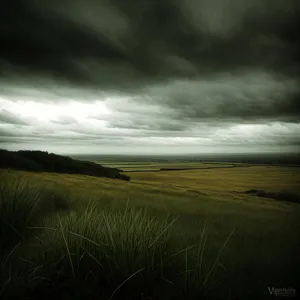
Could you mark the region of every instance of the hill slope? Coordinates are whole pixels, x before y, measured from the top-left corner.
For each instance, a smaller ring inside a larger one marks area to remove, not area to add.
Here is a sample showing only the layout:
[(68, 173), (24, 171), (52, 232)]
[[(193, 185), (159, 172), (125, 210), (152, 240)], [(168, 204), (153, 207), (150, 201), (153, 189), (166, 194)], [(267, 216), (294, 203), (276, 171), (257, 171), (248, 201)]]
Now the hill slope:
[(70, 174), (81, 174), (99, 177), (115, 178), (129, 181), (130, 177), (120, 173), (118, 169), (106, 167), (92, 162), (76, 160), (66, 156), (57, 155), (55, 154), (42, 151), (11, 151), (0, 149), (0, 168), (10, 168), (14, 169), (41, 172), (69, 173)]

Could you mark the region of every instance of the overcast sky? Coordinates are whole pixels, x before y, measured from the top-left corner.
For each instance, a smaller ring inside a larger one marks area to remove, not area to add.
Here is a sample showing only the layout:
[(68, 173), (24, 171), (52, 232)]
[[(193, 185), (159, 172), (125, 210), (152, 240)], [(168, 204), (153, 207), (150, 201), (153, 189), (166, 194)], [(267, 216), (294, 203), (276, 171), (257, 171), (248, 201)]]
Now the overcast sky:
[(270, 152), (300, 150), (300, 53), (299, 40), (300, 0), (68, 0), (11, 0), (1, 3), (0, 34), (0, 148), (12, 150), (27, 149), (36, 149), (65, 154), (85, 153), (102, 154), (122, 154), (126, 153), (155, 154)]

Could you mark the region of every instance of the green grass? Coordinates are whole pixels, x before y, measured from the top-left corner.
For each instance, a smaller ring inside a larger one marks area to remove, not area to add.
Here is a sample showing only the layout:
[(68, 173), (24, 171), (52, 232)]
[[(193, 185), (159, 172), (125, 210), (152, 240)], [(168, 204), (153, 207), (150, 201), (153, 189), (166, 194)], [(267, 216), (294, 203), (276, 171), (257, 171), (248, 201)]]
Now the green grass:
[(62, 208), (68, 208), (68, 206), (66, 194), (59, 194), (58, 189), (54, 192), (48, 189), (43, 182), (33, 182), (33, 181), (23, 177), (15, 178), (11, 180), (5, 178), (1, 176), (0, 191), (0, 232), (1, 252), (5, 251), (6, 246), (9, 247), (21, 240), (25, 239), (29, 226), (36, 223), (44, 215)]
[[(188, 267), (193, 269), (194, 277), (199, 276), (199, 268), (198, 261), (189, 259), (186, 263), (183, 253), (188, 251), (190, 247), (182, 248), (172, 239), (171, 232), (172, 226), (176, 219), (162, 220), (150, 215), (146, 210), (124, 209), (119, 210), (105, 209), (98, 212), (95, 208), (86, 210), (83, 214), (77, 215), (76, 213), (50, 220), (45, 225), (46, 232), (38, 238), (41, 242), (29, 253), (42, 253), (40, 257), (33, 256), (26, 259), (35, 265), (44, 266), (40, 271), (43, 277), (47, 278), (46, 283), (51, 279), (53, 285), (58, 288), (66, 277), (70, 279), (63, 284), (70, 291), (74, 291), (74, 298), (78, 292), (77, 284), (82, 286), (81, 291), (90, 293), (81, 295), (81, 297), (94, 296), (98, 295), (107, 298), (117, 297), (119, 289), (121, 296), (125, 293), (131, 297), (136, 297), (142, 293), (150, 295), (156, 291), (169, 293), (173, 293), (175, 284), (177, 293), (197, 292), (199, 297), (204, 291), (211, 274), (207, 273), (198, 284), (203, 283), (201, 287), (196, 286), (189, 291), (186, 275)], [(193, 280), (193, 276), (189, 274), (189, 281)]]
[[(20, 174), (40, 191), (47, 190), (39, 200), (40, 205), (30, 222), (24, 221), (19, 228), (25, 228), (27, 233), (7, 249), (2, 275), (3, 295), (10, 296), (30, 295), (40, 299), (46, 293), (49, 298), (69, 299), (148, 299), (172, 299), (201, 299), (205, 297), (219, 299), (269, 299), (268, 287), (296, 287), (299, 276), (299, 232), (300, 208), (298, 204), (223, 193), (219, 185), (215, 185), (215, 193), (204, 194), (192, 192), (195, 187), (192, 179), (189, 187), (187, 180), (185, 188), (177, 189), (168, 182), (153, 181), (149, 172), (149, 185), (135, 179), (130, 183), (87, 176), (44, 173), (40, 174), (12, 171), (2, 171), (6, 179), (4, 186), (13, 195), (16, 189), (12, 182), (19, 184)], [(257, 174), (257, 177), (269, 174), (285, 183), (286, 169), (268, 170), (263, 174)], [(245, 172), (231, 175), (232, 181), (242, 185), (241, 175), (252, 177)], [(28, 188), (21, 195), (30, 195), (33, 190)], [(290, 186), (298, 177), (294, 176), (289, 181)], [(56, 205), (49, 204), (50, 199), (56, 199)], [(192, 170), (187, 176), (196, 176)], [(270, 184), (265, 177), (263, 184)], [(251, 183), (257, 183), (254, 175)], [(35, 198), (26, 196), (28, 201)], [(16, 198), (7, 198), (6, 202)]]
[(49, 189), (43, 181), (33, 181), (28, 177), (20, 176), (7, 178), (5, 174), (1, 173), (0, 180), (0, 248), (1, 270), (0, 280), (1, 284), (0, 295), (3, 293), (6, 287), (11, 280), (11, 269), (8, 263), (13, 253), (25, 242), (33, 236), (34, 232), (31, 227), (36, 225), (43, 221), (45, 216), (50, 215), (59, 211), (69, 209), (70, 205), (69, 200), (66, 193), (57, 189), (53, 190)]
[[(196, 242), (187, 240), (182, 244), (173, 228), (179, 217), (174, 214), (163, 215), (154, 209), (130, 207), (129, 202), (120, 203), (116, 209), (111, 205), (101, 205), (95, 200), (86, 202), (85, 206), (75, 205), (71, 210), (45, 215), (45, 201), (50, 201), (49, 190), (45, 192), (45, 186), (26, 182), (25, 178), (14, 178), (12, 182), (8, 180), (2, 182), (2, 189), (11, 192), (1, 194), (1, 204), (5, 209), (5, 203), (10, 203), (11, 208), (2, 214), (2, 219), (10, 217), (10, 227), (15, 230), (4, 233), (6, 238), (11, 237), (19, 229), (18, 234), (23, 233), (18, 242), (7, 246), (10, 250), (2, 254), (2, 296), (23, 298), (21, 296), (38, 297), (45, 293), (51, 298), (56, 297), (77, 299), (100, 296), (106, 299), (123, 299), (120, 295), (127, 294), (130, 299), (141, 299), (142, 294), (155, 297), (165, 293), (165, 297), (172, 295), (184, 300), (187, 295), (202, 296), (208, 288), (221, 251), (217, 253), (209, 268), (204, 269), (202, 245), (205, 231), (201, 233), (202, 238)], [(197, 248), (198, 254), (192, 251), (193, 248)], [(182, 236), (187, 235), (181, 228)], [(21, 214), (22, 218), (17, 218)]]

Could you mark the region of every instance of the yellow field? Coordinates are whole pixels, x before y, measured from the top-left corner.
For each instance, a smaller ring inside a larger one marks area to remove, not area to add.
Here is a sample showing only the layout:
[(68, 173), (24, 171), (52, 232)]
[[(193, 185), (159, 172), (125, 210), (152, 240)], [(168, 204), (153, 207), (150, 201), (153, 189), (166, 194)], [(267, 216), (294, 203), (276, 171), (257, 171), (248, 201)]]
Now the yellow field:
[(130, 175), (132, 183), (148, 184), (161, 187), (167, 186), (170, 187), (189, 191), (191, 189), (199, 192), (216, 193), (244, 192), (251, 189), (258, 189), (276, 192), (282, 190), (287, 190), (295, 192), (300, 192), (300, 168), (292, 167), (264, 166), (251, 166), (247, 167), (225, 168), (196, 170), (172, 171), (150, 172), (125, 172), (125, 174)]
[[(286, 191), (300, 193), (300, 167), (283, 166), (251, 165), (239, 163), (201, 162), (177, 162), (173, 163), (141, 162), (111, 162), (106, 164), (108, 167), (115, 167), (123, 170), (125, 174), (131, 176), (131, 190), (136, 186), (161, 189), (191, 193), (204, 194), (226, 198), (239, 199), (249, 198), (248, 195), (238, 194), (252, 189), (261, 190), (268, 192), (275, 192)], [(176, 169), (187, 168), (187, 170), (165, 171), (158, 171), (163, 168)], [(256, 198), (252, 196), (250, 199)]]
[(127, 172), (132, 171), (146, 171), (150, 170), (171, 169), (184, 169), (215, 168), (230, 167), (238, 164), (227, 163), (223, 163), (213, 162), (214, 163), (206, 162), (165, 162), (161, 163), (155, 162), (101, 162), (97, 161), (96, 163), (109, 167), (121, 169)]
[[(212, 206), (216, 206), (212, 200), (220, 200), (223, 202), (234, 203), (242, 201), (250, 205), (256, 205), (261, 206), (267, 203), (269, 206), (280, 207), (287, 204), (284, 202), (278, 201), (267, 198), (261, 198), (248, 195), (242, 192), (252, 189), (264, 190), (268, 192), (277, 192), (282, 190), (299, 193), (300, 191), (300, 168), (290, 167), (266, 166), (252, 166), (246, 167), (241, 166), (234, 168), (225, 168), (205, 169), (178, 171), (140, 172), (123, 172), (131, 177), (131, 181), (127, 182), (119, 180), (81, 175), (60, 174), (52, 173), (35, 173), (16, 171), (1, 171), (11, 175), (22, 174), (39, 179), (42, 178), (47, 181), (50, 185), (58, 185), (71, 191), (73, 196), (93, 195), (102, 199), (111, 199), (130, 198), (138, 204), (147, 204), (166, 208), (179, 206), (185, 211), (197, 209), (199, 206), (199, 199), (201, 199), (201, 206), (206, 198)], [(188, 207), (185, 203), (189, 203)]]

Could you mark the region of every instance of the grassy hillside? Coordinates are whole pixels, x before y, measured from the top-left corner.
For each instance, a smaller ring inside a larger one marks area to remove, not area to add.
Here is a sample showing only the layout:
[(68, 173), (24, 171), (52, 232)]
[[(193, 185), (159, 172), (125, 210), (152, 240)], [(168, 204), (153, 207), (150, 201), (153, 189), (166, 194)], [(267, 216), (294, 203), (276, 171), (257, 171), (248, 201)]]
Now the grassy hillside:
[[(73, 299), (271, 299), (268, 288), (292, 287), (297, 289), (298, 279), (300, 277), (299, 232), (300, 204), (255, 197), (253, 195), (224, 192), (220, 171), (205, 170), (206, 174), (198, 175), (198, 186), (207, 177), (210, 180), (197, 187), (194, 183), (196, 175), (191, 170), (190, 177), (187, 175), (169, 181), (177, 172), (166, 172), (163, 178), (150, 178), (155, 174), (132, 173), (132, 182), (118, 181), (81, 175), (2, 171), (2, 181), (10, 184), (1, 188), (2, 207), (5, 200), (22, 199), (22, 212), (25, 202), (30, 204), (25, 211), (23, 220), (10, 218), (10, 222), (3, 223), (10, 229), (4, 232), (12, 241), (9, 248), (4, 251), (2, 283), (5, 283), (2, 295), (16, 295), (16, 290), (38, 298), (46, 293), (50, 298), (66, 299), (67, 293)], [(266, 188), (290, 182), (289, 188), (297, 190), (298, 173), (286, 179), (287, 170), (253, 170), (252, 175), (241, 169), (228, 169), (226, 177), (228, 189)], [(40, 187), (29, 191), (39, 191), (36, 197), (22, 191), (22, 184), (17, 189), (19, 180), (29, 180), (31, 183), (45, 184), (46, 191), (41, 192)], [(32, 205), (32, 199), (38, 199), (41, 205)], [(21, 234), (18, 234), (5, 223), (9, 223)], [(15, 215), (14, 211), (2, 216)], [(204, 192), (202, 189), (206, 184), (208, 187)], [(209, 177), (209, 172), (216, 172)]]
[(114, 168), (104, 167), (98, 164), (93, 163), (93, 162), (76, 160), (69, 157), (58, 155), (51, 153), (40, 151), (20, 151), (14, 152), (0, 149), (0, 168), (10, 168), (14, 169), (41, 172), (71, 173), (72, 174), (83, 174), (92, 176), (113, 178), (127, 180), (131, 179), (123, 174), (120, 174), (119, 170)]

